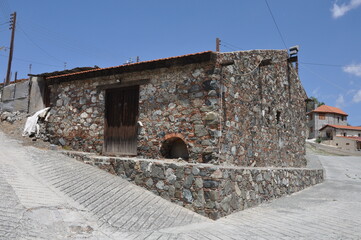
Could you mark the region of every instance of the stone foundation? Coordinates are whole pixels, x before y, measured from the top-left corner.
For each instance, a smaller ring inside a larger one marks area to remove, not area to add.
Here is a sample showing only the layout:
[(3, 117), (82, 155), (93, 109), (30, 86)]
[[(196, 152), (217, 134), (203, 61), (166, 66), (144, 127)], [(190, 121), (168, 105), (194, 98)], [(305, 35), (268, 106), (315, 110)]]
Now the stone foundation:
[(122, 158), (98, 156), (90, 153), (70, 152), (63, 152), (69, 156), (124, 178), (166, 199), (212, 219), (217, 219), (228, 215), (234, 212), (258, 205), (260, 203), (299, 191), (307, 187), (317, 184), (323, 181), (323, 169), (296, 168), (269, 168), (235, 167), (217, 166), (209, 164), (193, 164), (182, 161), (140, 159), (134, 158)]

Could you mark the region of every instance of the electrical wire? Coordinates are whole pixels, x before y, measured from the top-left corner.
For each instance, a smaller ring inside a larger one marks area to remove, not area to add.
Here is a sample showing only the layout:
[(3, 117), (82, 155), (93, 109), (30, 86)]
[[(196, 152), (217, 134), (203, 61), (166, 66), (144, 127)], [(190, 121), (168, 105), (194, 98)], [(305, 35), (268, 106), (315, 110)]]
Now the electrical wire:
[(46, 50), (41, 47), (30, 38), (28, 34), (24, 31), (20, 25), (18, 25), (19, 28), (24, 34), (33, 44), (34, 45), (42, 51), (47, 55), (55, 60), (56, 60), (63, 63), (67, 61), (63, 61), (47, 52)]
[(276, 21), (269, 5), (267, 1), (268, 0), (265, 0), (265, 2), (272, 18), (275, 25), (278, 31), (280, 37), (285, 47), (285, 49), (289, 49), (288, 48), (285, 42), (281, 32)]
[(73, 54), (75, 50), (79, 54), (84, 56), (104, 59), (105, 58), (109, 60), (116, 58), (117, 60), (119, 57), (128, 58), (127, 56), (116, 55), (112, 52), (102, 49), (100, 49), (95, 46), (91, 46), (91, 48), (84, 48), (84, 44), (77, 39), (71, 39), (63, 35), (48, 29), (45, 27), (38, 24), (27, 19), (26, 21), (27, 29), (36, 32), (36, 34), (51, 40), (51, 42), (58, 42), (57, 47), (59, 47), (67, 50), (71, 50)]
[[(36, 64), (48, 66), (57, 67), (64, 67), (59, 65), (55, 65), (44, 63), (38, 62), (36, 61), (23, 59), (21, 58), (13, 57), (14, 60), (25, 62)], [(1, 57), (5, 57), (7, 58), (8, 56), (1, 54), (0, 55)]]
[(222, 39), (221, 44), (222, 42), (231, 47), (239, 50), (243, 50), (243, 49), (233, 44), (227, 42), (223, 40)]
[(346, 91), (348, 91), (342, 87), (341, 87), (334, 83), (328, 80), (317, 73), (313, 71), (309, 68), (302, 64), (304, 68), (305, 69), (311, 73), (315, 76), (319, 78), (321, 80), (328, 83), (329, 84), (339, 89), (339, 90)]
[(345, 65), (332, 64), (318, 63), (301, 62), (298, 63), (302, 64), (311, 65), (316, 65), (330, 67), (344, 67)]
[(225, 47), (233, 51), (237, 51), (237, 49), (235, 49), (224, 44), (221, 44), (221, 46)]
[(8, 16), (10, 16), (10, 12), (11, 12), (9, 5), (6, 0), (0, 0), (0, 10), (3, 14), (5, 19), (8, 19)]
[(261, 57), (259, 61), (259, 62), (256, 67), (249, 71), (245, 73), (239, 73), (238, 69), (236, 69), (236, 70), (238, 74), (234, 74), (237, 76), (244, 76), (252, 74), (255, 70), (256, 71), (262, 62), (263, 58)]

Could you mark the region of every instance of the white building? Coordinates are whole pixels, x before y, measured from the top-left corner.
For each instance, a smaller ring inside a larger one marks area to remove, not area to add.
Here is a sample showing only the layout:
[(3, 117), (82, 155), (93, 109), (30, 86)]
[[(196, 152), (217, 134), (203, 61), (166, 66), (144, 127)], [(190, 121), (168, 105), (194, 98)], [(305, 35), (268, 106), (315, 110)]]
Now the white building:
[(308, 137), (309, 139), (316, 138), (320, 136), (320, 134), (319, 130), (325, 126), (330, 124), (335, 125), (347, 126), (347, 118), (348, 114), (338, 108), (325, 105), (322, 105), (314, 110), (308, 113), (307, 112), (308, 120), (309, 135)]

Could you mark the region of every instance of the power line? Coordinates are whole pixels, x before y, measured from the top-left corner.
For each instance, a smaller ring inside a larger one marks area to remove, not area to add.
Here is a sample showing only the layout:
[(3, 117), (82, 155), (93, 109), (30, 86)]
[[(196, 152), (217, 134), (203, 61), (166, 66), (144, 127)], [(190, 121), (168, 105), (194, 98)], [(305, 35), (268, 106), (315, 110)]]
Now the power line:
[(10, 9), (8, 2), (5, 0), (0, 0), (0, 10), (3, 14), (5, 19), (7, 19), (10, 14), (12, 11)]
[(30, 38), (28, 34), (24, 31), (22, 27), (19, 24), (19, 28), (24, 34), (33, 44), (47, 55), (52, 58), (60, 62), (64, 63), (66, 61), (63, 61), (54, 56), (49, 53), (44, 49), (41, 47)]
[(334, 83), (328, 80), (317, 73), (313, 71), (309, 68), (305, 66), (303, 66), (304, 68), (317, 77), (321, 80), (328, 83), (333, 86), (343, 91), (348, 91), (342, 87), (341, 87)]
[(236, 51), (239, 50), (232, 47), (228, 46), (224, 44), (221, 44), (221, 46), (223, 46), (233, 51)]
[(345, 65), (332, 64), (318, 63), (301, 62), (300, 62), (300, 64), (313, 65), (325, 66), (332, 67), (344, 67)]
[(222, 42), (229, 46), (238, 50), (243, 50), (243, 49), (233, 44), (227, 42), (226, 43), (223, 39)]
[(285, 42), (281, 32), (276, 21), (269, 5), (267, 1), (268, 0), (265, 0), (265, 2), (267, 6), (271, 16), (276, 27), (278, 31), (280, 37), (285, 47), (285, 49), (289, 49), (288, 48)]
[[(62, 67), (64, 66), (56, 65), (48, 64), (35, 61), (31, 60), (21, 59), (23, 58), (18, 58), (14, 57), (14, 60), (25, 62), (29, 63), (33, 63), (41, 65), (51, 66), (56, 67)], [(5, 57), (7, 58), (8, 56), (1, 54), (0, 55), (1, 57)]]
[(28, 19), (27, 18), (26, 23), (31, 28), (27, 28), (27, 30), (31, 29), (33, 31), (37, 33), (37, 35), (41, 34), (43, 36), (47, 38), (52, 42), (57, 41), (59, 44), (56, 46), (64, 49), (71, 50), (73, 54), (75, 51), (83, 56), (92, 57), (96, 57), (97, 59), (101, 58), (103, 59), (105, 58), (109, 60), (112, 59), (122, 57), (126, 58), (125, 56), (117, 55), (111, 52), (106, 49), (100, 49), (96, 46), (91, 46), (91, 48), (85, 48), (83, 43), (76, 39), (72, 39), (57, 32), (55, 32)]

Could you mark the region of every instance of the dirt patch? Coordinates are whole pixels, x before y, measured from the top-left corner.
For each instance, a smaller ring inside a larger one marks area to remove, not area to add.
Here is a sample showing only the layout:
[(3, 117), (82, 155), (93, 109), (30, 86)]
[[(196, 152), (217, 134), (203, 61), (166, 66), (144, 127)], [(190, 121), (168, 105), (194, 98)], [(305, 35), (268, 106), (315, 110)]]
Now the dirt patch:
[(7, 121), (0, 121), (0, 131), (1, 131), (11, 138), (20, 141), (21, 144), (27, 146), (33, 146), (42, 149), (49, 149), (51, 148), (51, 144), (35, 137), (29, 137), (27, 136), (23, 137), (22, 135), (25, 124), (26, 123), (27, 115), (24, 115), (20, 117), (22, 118), (11, 123)]

